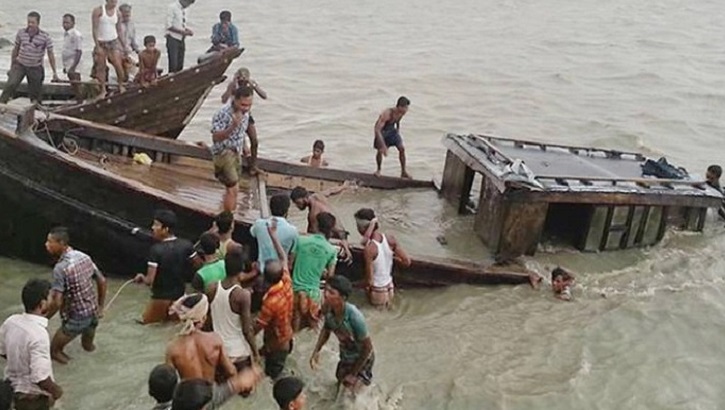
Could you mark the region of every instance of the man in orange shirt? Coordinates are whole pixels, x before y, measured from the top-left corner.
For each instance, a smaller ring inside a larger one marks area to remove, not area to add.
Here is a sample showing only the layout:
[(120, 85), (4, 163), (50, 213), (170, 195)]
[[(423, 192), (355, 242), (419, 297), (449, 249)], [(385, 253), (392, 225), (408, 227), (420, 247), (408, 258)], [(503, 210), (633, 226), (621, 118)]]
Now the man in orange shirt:
[(255, 325), (255, 334), (264, 329), (264, 345), (261, 352), (265, 357), (265, 372), (271, 379), (276, 380), (281, 374), (284, 369), (286, 359), (292, 349), (293, 330), (292, 326), (293, 304), (293, 293), (291, 279), (288, 267), (287, 256), (276, 234), (276, 221), (272, 220), (267, 229), (280, 260), (270, 260), (266, 262), (264, 269), (265, 280), (270, 287), (263, 298), (262, 307)]

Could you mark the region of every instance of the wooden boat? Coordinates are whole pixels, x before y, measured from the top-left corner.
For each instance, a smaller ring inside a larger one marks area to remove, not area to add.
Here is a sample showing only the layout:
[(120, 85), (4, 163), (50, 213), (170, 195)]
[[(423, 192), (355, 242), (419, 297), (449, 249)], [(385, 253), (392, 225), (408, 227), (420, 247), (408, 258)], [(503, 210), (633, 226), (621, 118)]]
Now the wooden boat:
[(502, 259), (535, 252), (540, 239), (554, 237), (583, 251), (603, 251), (651, 245), (661, 240), (667, 227), (698, 231), (703, 229), (708, 208), (721, 206), (723, 196), (703, 181), (685, 175), (674, 167), (676, 179), (643, 175), (643, 166), (651, 164), (643, 154), (587, 147), (569, 146), (481, 135), (460, 135), (448, 134), (443, 140), (447, 153), (441, 190), (443, 195), (462, 212), (468, 202), (475, 175), (481, 175), (481, 187), (474, 227), (476, 234)]
[[(230, 49), (215, 58), (176, 73), (161, 76), (156, 84), (145, 88), (138, 85), (130, 85), (125, 92), (112, 94), (102, 100), (88, 101), (81, 104), (65, 104), (51, 109), (56, 113), (143, 132), (169, 138), (176, 138), (189, 123), (213, 88), (225, 80), (225, 72), (234, 59), (241, 55), (244, 49)], [(73, 99), (71, 84), (44, 84), (44, 94), (50, 97), (65, 100)]]
[[(54, 114), (42, 122), (38, 132), (52, 134), (59, 141), (65, 138), (75, 140), (87, 149), (103, 151), (124, 156), (131, 156), (138, 150), (150, 153), (155, 161), (195, 164), (188, 159), (195, 159), (207, 162), (212, 159), (209, 149), (194, 143), (179, 141), (170, 142), (166, 139), (138, 132), (61, 115)], [(386, 176), (377, 177), (372, 174), (328, 168), (312, 168), (302, 164), (285, 162), (271, 159), (259, 158), (257, 166), (267, 173), (266, 182), (268, 187), (282, 189), (291, 189), (297, 186), (303, 186), (311, 191), (321, 191), (348, 181), (354, 182), (359, 186), (376, 189), (434, 189), (433, 180), (422, 180), (408, 179)]]
[[(153, 211), (161, 207), (174, 211), (180, 220), (177, 235), (194, 239), (209, 227), (218, 208), (223, 189), (213, 178), (209, 161), (190, 166), (163, 159), (184, 156), (184, 152), (201, 153), (191, 150), (191, 146), (177, 141), (147, 137), (111, 142), (121, 150), (114, 153), (98, 150), (108, 143), (108, 137), (95, 137), (89, 133), (74, 142), (49, 130), (33, 132), (30, 126), (36, 121), (32, 111), (10, 113), (8, 106), (0, 108), (0, 141), (0, 239), (5, 244), (1, 251), (35, 261), (46, 260), (42, 244), (48, 229), (56, 223), (71, 227), (74, 246), (89, 252), (102, 270), (123, 275), (130, 275), (143, 269), (151, 239), (146, 227), (150, 225)], [(441, 285), (457, 283), (521, 283), (527, 280), (527, 273), (521, 268), (492, 268), (477, 264), (415, 258), (412, 266), (396, 273), (398, 283), (416, 285)], [(242, 179), (234, 239), (255, 249), (255, 241), (249, 236), (249, 228), (255, 219), (264, 214), (266, 190), (264, 179)], [(360, 249), (355, 248), (355, 262), (341, 271), (354, 278), (360, 277), (362, 271)], [(143, 151), (158, 160), (149, 166), (137, 164), (126, 155)], [(94, 140), (96, 145), (95, 150), (90, 148)], [(199, 158), (193, 154), (186, 157)]]

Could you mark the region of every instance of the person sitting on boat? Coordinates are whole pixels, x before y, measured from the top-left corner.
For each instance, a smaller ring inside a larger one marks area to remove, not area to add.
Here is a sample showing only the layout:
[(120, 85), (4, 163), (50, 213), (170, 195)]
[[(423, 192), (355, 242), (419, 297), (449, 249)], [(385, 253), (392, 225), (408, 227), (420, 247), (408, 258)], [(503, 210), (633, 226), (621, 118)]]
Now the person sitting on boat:
[(379, 224), (373, 210), (368, 208), (361, 208), (354, 215), (358, 231), (363, 237), (365, 268), (366, 291), (369, 302), (372, 306), (390, 308), (394, 297), (393, 264), (396, 262), (405, 267), (410, 266), (411, 260), (393, 235), (380, 233)]
[(411, 178), (406, 169), (406, 155), (402, 137), (400, 134), (400, 122), (407, 112), (411, 101), (406, 96), (402, 96), (398, 99), (395, 107), (384, 110), (380, 115), (375, 125), (374, 132), (374, 147), (377, 151), (376, 156), (377, 169), (375, 175), (380, 177), (383, 157), (387, 156), (388, 148), (392, 146), (396, 147), (399, 152), (399, 159), (401, 167), (401, 178)]
[(121, 35), (122, 34), (121, 21), (117, 7), (117, 0), (106, 0), (104, 5), (94, 8), (92, 14), (92, 32), (95, 45), (93, 53), (96, 72), (94, 78), (99, 81), (101, 90), (99, 98), (105, 98), (106, 93), (107, 61), (113, 65), (116, 73), (119, 90), (121, 93), (125, 89), (123, 85), (126, 79), (122, 58), (122, 52), (125, 48), (125, 44)]
[(249, 159), (249, 171), (251, 175), (256, 176), (258, 172), (256, 165), (258, 143), (254, 126), (250, 121), (250, 111), (253, 101), (253, 96), (251, 90), (244, 88), (240, 88), (235, 91), (233, 100), (217, 112), (213, 117), (211, 130), (213, 143), (210, 149), (213, 157), (215, 176), (226, 188), (223, 200), (223, 209), (232, 212), (237, 208), (238, 183), (241, 176), (241, 156), (245, 138), (245, 130), (251, 141), (251, 155)]
[[(552, 290), (556, 298), (567, 301), (571, 301), (572, 299), (571, 287), (574, 285), (575, 279), (574, 275), (570, 272), (560, 267), (557, 267), (551, 271), (551, 284)], [(545, 279), (537, 273), (531, 273), (529, 276), (530, 285), (537, 290), (541, 282)]]
[(136, 283), (144, 283), (151, 288), (151, 300), (147, 305), (143, 313), (141, 324), (147, 324), (161, 322), (170, 320), (169, 309), (173, 302), (185, 294), (185, 282), (190, 279), (192, 271), (192, 262), (196, 256), (193, 245), (189, 240), (175, 237), (174, 232), (177, 222), (177, 218), (174, 212), (169, 210), (158, 210), (154, 215), (153, 223), (151, 228), (153, 237), (157, 242), (151, 247), (146, 274), (138, 273), (134, 279)]
[(4, 104), (14, 97), (16, 91), (23, 79), (27, 77), (28, 91), (31, 102), (36, 103), (41, 102), (44, 73), (44, 54), (47, 54), (53, 74), (52, 81), (59, 81), (56, 68), (52, 39), (47, 32), (39, 28), (40, 16), (39, 12), (31, 11), (27, 16), (27, 27), (18, 31), (11, 57), (11, 67), (8, 73), (8, 80), (0, 97), (0, 103)]
[(362, 386), (371, 384), (373, 375), (372, 371), (375, 359), (373, 345), (364, 316), (357, 307), (347, 300), (352, 292), (352, 285), (347, 278), (338, 275), (330, 279), (326, 284), (324, 292), (325, 306), (324, 326), (319, 336), (310, 360), (310, 365), (313, 370), (318, 370), (320, 359), (320, 351), (329, 339), (330, 335), (334, 333), (339, 342), (339, 360), (336, 371), (338, 386), (343, 386), (356, 394)]
[[(341, 185), (315, 194), (309, 192), (303, 187), (299, 186), (294, 188), (290, 194), (290, 198), (300, 211), (308, 210), (308, 214), (307, 219), (308, 223), (307, 228), (307, 233), (319, 233), (317, 215), (323, 212), (333, 213), (325, 197), (327, 197), (338, 194), (354, 186), (354, 185), (347, 181)], [(341, 260), (350, 263), (352, 260), (352, 256), (347, 239), (349, 233), (345, 230), (340, 221), (336, 217), (336, 224), (331, 235), (331, 237), (338, 246), (341, 254)]]
[[(267, 93), (261, 88), (257, 82), (252, 79), (249, 69), (243, 67), (237, 70), (232, 80), (231, 80), (221, 98), (222, 103), (226, 103), (238, 88), (250, 88), (261, 98), (265, 100), (267, 99)], [(249, 120), (253, 123), (253, 119)]]
[(328, 241), (336, 224), (336, 218), (329, 212), (320, 212), (316, 217), (318, 231), (312, 234), (300, 236), (291, 251), (289, 259), (292, 270), (293, 289), (295, 296), (293, 323), (293, 327), (296, 333), (303, 328), (316, 328), (319, 321), (322, 302), (322, 295), (320, 291), (320, 285), (323, 278), (330, 278), (334, 276), (339, 251)]
[[(722, 195), (723, 191), (719, 180), (722, 174), (722, 170), (721, 166), (717, 165), (711, 165), (707, 168), (706, 177), (706, 183), (713, 188), (718, 190)], [(720, 218), (725, 219), (725, 199), (717, 211)]]
[(145, 87), (156, 82), (158, 75), (158, 63), (161, 53), (156, 47), (156, 40), (154, 36), (150, 35), (144, 37), (144, 50), (139, 55), (139, 71), (135, 78), (135, 81)]
[(215, 24), (212, 29), (212, 34), (211, 38), (212, 46), (207, 52), (222, 51), (233, 46), (239, 48), (240, 46), (239, 36), (237, 27), (231, 22), (232, 16), (231, 12), (227, 10), (223, 10), (219, 16), (220, 22)]
[(81, 81), (81, 76), (78, 70), (82, 55), (82, 36), (79, 30), (75, 29), (75, 16), (72, 14), (64, 14), (62, 21), (62, 25), (65, 32), (62, 53), (63, 72), (66, 74), (68, 79), (72, 84), (74, 91), (79, 102), (83, 101), (81, 86), (77, 83)]
[(329, 164), (323, 157), (325, 146), (324, 141), (320, 140), (316, 140), (313, 144), (312, 154), (301, 158), (301, 162), (306, 164), (311, 167), (316, 168), (327, 167)]

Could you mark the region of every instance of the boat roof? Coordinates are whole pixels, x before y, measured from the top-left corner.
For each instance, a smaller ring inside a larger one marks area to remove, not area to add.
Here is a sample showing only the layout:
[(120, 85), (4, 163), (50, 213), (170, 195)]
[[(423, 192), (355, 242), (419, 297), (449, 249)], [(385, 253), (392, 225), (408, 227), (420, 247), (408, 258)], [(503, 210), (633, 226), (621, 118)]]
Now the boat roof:
[(487, 135), (464, 135), (448, 134), (443, 139), (444, 146), (476, 172), (483, 174), (502, 192), (513, 187), (542, 192), (577, 194), (586, 193), (651, 194), (679, 196), (683, 195), (715, 200), (722, 199), (722, 194), (702, 181), (689, 176), (682, 179), (668, 179), (642, 175), (642, 166), (648, 158), (641, 153), (589, 147), (573, 146), (499, 137)]

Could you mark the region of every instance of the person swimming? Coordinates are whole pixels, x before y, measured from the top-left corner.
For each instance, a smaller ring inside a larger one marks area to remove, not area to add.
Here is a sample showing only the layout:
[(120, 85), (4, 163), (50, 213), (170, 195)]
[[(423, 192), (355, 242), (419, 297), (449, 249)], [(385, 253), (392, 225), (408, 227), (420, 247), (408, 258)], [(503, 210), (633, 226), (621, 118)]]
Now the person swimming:
[[(574, 275), (570, 272), (560, 267), (557, 267), (551, 271), (551, 287), (555, 297), (560, 300), (571, 301), (573, 297), (571, 291), (571, 287), (574, 285), (575, 279)], [(542, 281), (543, 283), (544, 277), (537, 273), (533, 272), (529, 276), (529, 280), (531, 285), (534, 289), (538, 289)]]
[(325, 147), (324, 141), (320, 140), (316, 140), (313, 144), (313, 149), (312, 154), (301, 158), (301, 162), (306, 164), (314, 168), (319, 168), (326, 167), (330, 164), (323, 158)]

